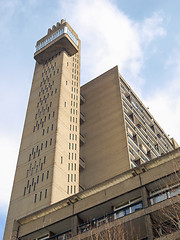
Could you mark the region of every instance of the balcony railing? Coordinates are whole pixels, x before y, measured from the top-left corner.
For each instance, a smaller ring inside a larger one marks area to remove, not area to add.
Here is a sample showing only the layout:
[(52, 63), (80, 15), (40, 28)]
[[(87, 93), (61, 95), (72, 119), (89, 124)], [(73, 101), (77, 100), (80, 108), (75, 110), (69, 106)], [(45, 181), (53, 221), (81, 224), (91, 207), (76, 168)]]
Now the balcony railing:
[[(38, 237), (39, 240), (43, 239), (41, 240), (63, 240), (70, 239), (72, 237), (72, 233), (71, 230), (70, 230), (63, 232), (50, 237), (45, 238), (47, 237), (39, 238)], [(18, 240), (22, 240), (20, 239), (22, 238), (18, 239)]]
[(83, 95), (81, 93), (80, 96), (80, 105), (84, 104), (85, 103), (85, 99)]
[(80, 136), (80, 146), (84, 145), (85, 143), (85, 139), (83, 135), (81, 133)]
[(83, 113), (81, 111), (80, 114), (80, 124), (83, 124), (85, 121), (85, 117)]
[[(140, 128), (136, 128), (139, 130), (135, 133), (137, 134), (138, 134), (138, 135), (141, 139), (141, 141), (142, 139), (144, 143), (149, 147), (147, 143), (148, 140), (149, 142), (148, 138), (147, 141), (139, 134), (141, 133), (146, 139), (147, 137), (143, 131), (144, 130)], [(151, 150), (155, 155), (155, 156), (159, 156), (159, 153), (155, 147), (155, 145), (151, 143), (151, 145), (154, 149), (153, 151), (152, 147)], [(135, 128), (132, 121), (129, 117), (127, 118), (126, 116), (125, 119), (132, 128), (135, 129)], [(129, 115), (125, 112), (127, 116)], [(154, 150), (155, 150), (157, 151), (155, 152)]]
[(84, 169), (85, 169), (85, 160), (80, 157), (79, 160), (80, 171)]
[(142, 201), (138, 201), (140, 202), (135, 203), (120, 209), (120, 210), (118, 209), (104, 216), (102, 216), (96, 219), (93, 219), (93, 220), (82, 224), (77, 227), (77, 231), (79, 235), (80, 234), (87, 231), (91, 230), (93, 228), (99, 227), (104, 224), (107, 223), (108, 223), (120, 218), (135, 212), (143, 208)]

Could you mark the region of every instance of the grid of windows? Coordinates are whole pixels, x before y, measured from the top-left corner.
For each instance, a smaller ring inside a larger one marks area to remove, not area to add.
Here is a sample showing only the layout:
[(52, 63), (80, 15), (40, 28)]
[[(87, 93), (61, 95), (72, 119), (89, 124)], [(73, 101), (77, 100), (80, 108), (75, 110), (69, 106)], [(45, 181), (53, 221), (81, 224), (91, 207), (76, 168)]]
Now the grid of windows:
[(135, 167), (141, 164), (157, 157), (174, 149), (173, 148), (172, 144), (168, 138), (160, 127), (137, 97), (121, 77), (120, 76), (123, 108), (124, 112), (126, 125), (129, 148), (130, 164), (131, 168)]
[(70, 120), (69, 131), (70, 129), (69, 136), (69, 143), (68, 147), (69, 151), (68, 158), (69, 161), (67, 165), (68, 170), (68, 174), (67, 178), (68, 182), (67, 189), (67, 194), (72, 194), (76, 193), (77, 177), (77, 156), (79, 140), (78, 132), (79, 116), (78, 108), (79, 106), (79, 56), (80, 55), (76, 54), (72, 57), (72, 71), (71, 90), (70, 111)]
[[(57, 59), (53, 58), (40, 66), (41, 70), (41, 77), (39, 81), (39, 89), (37, 93), (36, 114), (35, 112), (34, 124), (32, 133), (34, 136), (38, 136), (42, 134), (42, 142), (37, 144), (37, 145), (32, 147), (28, 156), (28, 162), (26, 173), (27, 183), (24, 189), (23, 195), (25, 196), (34, 192), (36, 193), (34, 201), (35, 203), (37, 199), (41, 199), (41, 197), (37, 198), (37, 192), (40, 187), (42, 182), (48, 181), (50, 175), (50, 171), (47, 168), (46, 164), (48, 160), (46, 156), (47, 151), (51, 150), (53, 145), (53, 136), (55, 128), (55, 123), (54, 125), (56, 114), (56, 104), (55, 98), (57, 98), (57, 85), (56, 81), (57, 77), (56, 77), (59, 73), (59, 69), (56, 63)], [(45, 199), (47, 196), (47, 190), (46, 192)]]

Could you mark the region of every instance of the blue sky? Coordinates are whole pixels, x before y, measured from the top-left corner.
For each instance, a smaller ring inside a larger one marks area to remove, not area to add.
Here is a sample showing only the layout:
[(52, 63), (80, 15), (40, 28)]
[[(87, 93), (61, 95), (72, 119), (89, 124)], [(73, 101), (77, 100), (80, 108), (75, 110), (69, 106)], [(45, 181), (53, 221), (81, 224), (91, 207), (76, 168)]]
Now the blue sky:
[(120, 72), (126, 80), (138, 94), (165, 131), (180, 142), (180, 121), (180, 28), (179, 30), (180, 16), (179, 12), (180, 6), (180, 0), (174, 0), (103, 0), (56, 0), (52, 1), (48, 0), (0, 0), (1, 7), (0, 10), (0, 70), (0, 106), (1, 110), (0, 127), (1, 172), (0, 181), (0, 239), (2, 238), (5, 221), (19, 148), (34, 68), (35, 62), (33, 58), (36, 41), (45, 35), (48, 28), (55, 24), (63, 18), (65, 18), (75, 30), (78, 34), (82, 44), (81, 61), (81, 84), (86, 82), (97, 76), (112, 67), (118, 64)]

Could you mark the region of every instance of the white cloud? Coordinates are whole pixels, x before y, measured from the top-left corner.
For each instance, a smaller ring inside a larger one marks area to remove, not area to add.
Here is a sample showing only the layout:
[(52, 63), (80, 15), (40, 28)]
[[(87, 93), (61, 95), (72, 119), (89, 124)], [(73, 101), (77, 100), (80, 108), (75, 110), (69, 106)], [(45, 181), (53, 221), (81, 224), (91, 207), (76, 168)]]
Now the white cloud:
[(168, 67), (173, 73), (171, 77), (169, 77), (168, 81), (165, 81), (164, 86), (162, 83), (161, 89), (156, 90), (153, 94), (151, 92), (151, 95), (146, 97), (146, 102), (149, 107), (151, 112), (159, 122), (160, 122), (166, 133), (170, 134), (170, 137), (174, 137), (177, 142), (180, 143), (180, 131), (179, 133), (180, 125), (180, 56), (179, 51), (176, 50), (168, 60), (166, 67)]
[[(163, 36), (165, 32), (162, 26), (163, 18), (157, 13), (150, 18), (146, 19), (142, 22), (134, 22), (126, 15), (110, 0), (75, 0), (67, 0), (65, 1), (59, 1), (59, 8), (54, 15), (64, 17), (72, 26), (79, 35), (82, 42), (82, 53), (81, 57), (82, 61), (81, 74), (81, 82), (84, 83), (101, 74), (117, 64), (120, 71), (125, 78), (129, 80), (131, 85), (134, 85), (135, 91), (138, 92), (143, 82), (141, 76), (141, 72), (144, 62), (146, 48), (157, 38)], [(3, 162), (3, 170), (0, 176), (0, 189), (4, 194), (0, 196), (0, 204), (7, 204), (11, 189), (19, 146), (19, 142), (12, 134), (0, 138), (1, 158)], [(29, 0), (24, 5), (24, 1), (16, 0), (4, 0), (1, 4), (0, 31), (4, 31), (4, 27), (8, 30), (14, 16), (17, 12), (23, 12), (29, 8), (27, 7), (36, 5), (37, 1), (33, 0)], [(6, 179), (6, 184), (4, 184), (4, 179)]]
[(68, 22), (69, 22), (79, 35), (82, 42), (82, 53), (81, 58), (82, 64), (81, 79), (81, 83), (84, 83), (101, 74), (117, 64), (119, 67), (120, 73), (124, 76), (126, 72), (125, 78), (132, 79), (137, 90), (143, 83), (140, 73), (144, 63), (145, 48), (147, 48), (154, 39), (165, 34), (165, 31), (162, 26), (162, 18), (157, 12), (150, 18), (145, 19), (143, 22), (134, 22), (126, 15), (110, 0), (103, 0), (95, 1), (97, 0), (72, 1), (60, 1), (60, 7), (57, 14), (65, 17)]
[(14, 177), (14, 174), (17, 160), (19, 144), (19, 141), (16, 140), (18, 139), (12, 138), (12, 135), (4, 135), (6, 136), (1, 135), (0, 142), (1, 162), (1, 166), (3, 166), (3, 170), (1, 171), (0, 178), (0, 187), (1, 191), (0, 198), (0, 204), (1, 208), (3, 207), (7, 207), (8, 201), (10, 198), (10, 194)]

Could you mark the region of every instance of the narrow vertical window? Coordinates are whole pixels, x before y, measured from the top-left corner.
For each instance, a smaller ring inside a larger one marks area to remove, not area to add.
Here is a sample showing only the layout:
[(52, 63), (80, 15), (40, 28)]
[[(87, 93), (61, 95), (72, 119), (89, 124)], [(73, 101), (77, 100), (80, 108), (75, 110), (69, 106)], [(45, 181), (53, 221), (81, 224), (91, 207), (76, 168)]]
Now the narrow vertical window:
[(24, 197), (26, 193), (26, 186), (24, 189)]
[(71, 184), (71, 193), (72, 195), (72, 190), (73, 186)]
[(40, 196), (39, 200), (41, 201), (42, 197), (42, 192), (40, 192)]
[(36, 185), (36, 183), (34, 183), (34, 187), (33, 191), (35, 191)]
[(47, 196), (47, 189), (45, 189), (45, 199)]
[(34, 203), (36, 203), (37, 198), (37, 194), (35, 194)]

